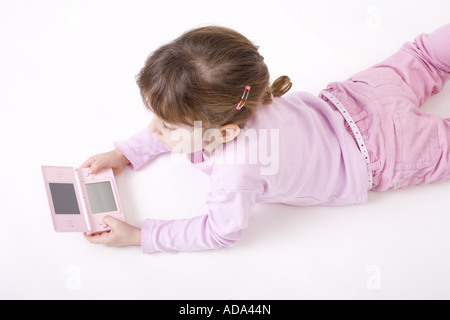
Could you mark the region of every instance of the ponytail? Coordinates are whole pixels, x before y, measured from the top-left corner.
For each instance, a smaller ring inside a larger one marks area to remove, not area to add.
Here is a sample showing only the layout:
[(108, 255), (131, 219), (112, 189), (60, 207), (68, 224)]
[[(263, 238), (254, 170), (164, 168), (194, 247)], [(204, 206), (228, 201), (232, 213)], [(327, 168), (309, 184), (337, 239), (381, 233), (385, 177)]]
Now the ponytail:
[(277, 78), (270, 87), (270, 88), (266, 93), (263, 99), (263, 103), (266, 104), (270, 104), (273, 102), (273, 98), (276, 97), (280, 97), (287, 93), (291, 88), (293, 84), (288, 76), (282, 76), (278, 78)]

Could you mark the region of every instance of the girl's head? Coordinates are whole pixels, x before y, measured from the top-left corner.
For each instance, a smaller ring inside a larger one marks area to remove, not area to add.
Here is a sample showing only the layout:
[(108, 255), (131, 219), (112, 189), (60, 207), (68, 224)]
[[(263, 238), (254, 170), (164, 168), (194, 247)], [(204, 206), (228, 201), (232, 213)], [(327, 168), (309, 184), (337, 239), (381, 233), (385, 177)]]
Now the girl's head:
[[(137, 77), (137, 82), (145, 105), (165, 124), (193, 127), (195, 121), (201, 121), (204, 129), (217, 128), (232, 124), (240, 128), (244, 127), (249, 119), (253, 117), (259, 106), (263, 104), (270, 104), (273, 97), (280, 97), (289, 90), (292, 85), (288, 77), (279, 77), (271, 87), (269, 80), (269, 73), (263, 57), (259, 53), (257, 47), (245, 37), (237, 32), (227, 28), (210, 26), (192, 30), (184, 34), (169, 44), (163, 46), (151, 54)], [(247, 86), (251, 87), (245, 106), (239, 110), (235, 110)]]

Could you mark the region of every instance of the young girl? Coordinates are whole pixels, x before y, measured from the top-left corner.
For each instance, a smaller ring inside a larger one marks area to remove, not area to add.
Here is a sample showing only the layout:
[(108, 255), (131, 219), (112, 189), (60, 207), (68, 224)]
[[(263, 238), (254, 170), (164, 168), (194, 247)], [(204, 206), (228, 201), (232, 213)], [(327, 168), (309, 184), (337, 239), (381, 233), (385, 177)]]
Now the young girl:
[(194, 165), (210, 176), (211, 187), (207, 197), (208, 212), (190, 219), (165, 221), (148, 219), (140, 229), (109, 217), (104, 220), (113, 230), (97, 235), (85, 236), (90, 242), (112, 246), (141, 245), (144, 253), (190, 251), (232, 246), (238, 241), (256, 203), (280, 203), (297, 206), (315, 205), (334, 206), (366, 202), (368, 190), (382, 191), (392, 188), (401, 188), (443, 180), (450, 176), (450, 120), (421, 112), (419, 108), (431, 95), (440, 91), (450, 76), (450, 23), (429, 35), (419, 35), (413, 43), (407, 43), (395, 54), (384, 61), (342, 82), (331, 83), (318, 97), (305, 92), (298, 92), (283, 96), (292, 86), (289, 77), (280, 77), (270, 86), (268, 69), (256, 46), (238, 32), (220, 27), (206, 27), (190, 31), (151, 54), (137, 77), (137, 81), (145, 106), (155, 114), (148, 127), (126, 141), (115, 143), (116, 150), (91, 157), (81, 167), (89, 167), (92, 175), (102, 168), (113, 168), (116, 174), (128, 165), (136, 171), (158, 155), (171, 151), (190, 154)]

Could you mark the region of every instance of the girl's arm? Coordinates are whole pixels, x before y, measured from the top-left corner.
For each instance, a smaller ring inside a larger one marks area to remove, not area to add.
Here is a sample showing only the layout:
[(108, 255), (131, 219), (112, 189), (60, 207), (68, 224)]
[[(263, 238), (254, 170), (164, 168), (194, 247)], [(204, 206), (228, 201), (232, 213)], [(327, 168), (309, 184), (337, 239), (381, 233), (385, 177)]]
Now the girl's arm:
[(159, 155), (165, 153), (170, 152), (166, 146), (161, 142), (157, 138), (154, 134), (153, 134), (146, 128), (136, 134), (130, 138), (126, 140), (114, 143), (115, 147), (120, 150), (129, 161), (129, 165), (133, 170), (137, 170)]
[(196, 251), (233, 246), (241, 237), (242, 230), (246, 228), (248, 224), (248, 220), (258, 197), (261, 191), (257, 190), (216, 190), (210, 191), (207, 196), (208, 214), (189, 219), (163, 220), (147, 219), (144, 223), (141, 230), (141, 242), (143, 253), (164, 252), (168, 252), (172, 253), (190, 251)]
[(225, 190), (217, 190), (208, 194), (209, 214), (188, 219), (164, 220), (147, 219), (141, 229), (135, 227), (111, 217), (106, 217), (105, 222), (111, 227), (111, 231), (95, 235), (85, 235), (86, 239), (95, 244), (103, 244), (107, 246), (120, 246), (141, 245), (144, 253), (163, 252), (174, 253), (188, 251), (198, 251), (233, 246), (241, 237), (241, 231), (246, 228), (256, 199), (260, 191), (252, 190), (233, 191)]
[(128, 164), (132, 169), (136, 170), (142, 167), (152, 159), (163, 153), (169, 152), (166, 146), (157, 139), (156, 136), (145, 129), (126, 140), (114, 143), (116, 149), (112, 151), (95, 155), (91, 157), (82, 164), (80, 168), (90, 168), (90, 173), (94, 174), (103, 168), (112, 168), (115, 174), (121, 172)]

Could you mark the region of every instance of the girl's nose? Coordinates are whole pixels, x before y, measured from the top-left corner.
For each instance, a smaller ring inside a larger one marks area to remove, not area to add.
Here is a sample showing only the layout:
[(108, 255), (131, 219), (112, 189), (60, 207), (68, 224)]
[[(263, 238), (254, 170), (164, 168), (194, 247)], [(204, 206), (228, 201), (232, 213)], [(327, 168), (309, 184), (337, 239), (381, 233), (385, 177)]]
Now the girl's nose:
[(149, 131), (157, 136), (161, 136), (162, 134), (161, 130), (159, 129), (158, 120), (155, 116), (154, 116), (149, 125), (148, 128)]

